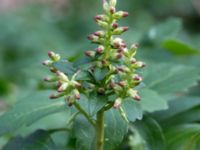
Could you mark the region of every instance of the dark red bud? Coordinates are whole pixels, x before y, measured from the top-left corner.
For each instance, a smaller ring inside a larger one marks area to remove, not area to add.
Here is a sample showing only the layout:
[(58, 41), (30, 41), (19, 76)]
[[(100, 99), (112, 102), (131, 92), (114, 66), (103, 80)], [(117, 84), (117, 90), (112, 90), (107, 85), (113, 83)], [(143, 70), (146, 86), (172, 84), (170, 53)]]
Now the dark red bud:
[(100, 54), (103, 52), (103, 48), (102, 47), (98, 47), (97, 49), (96, 47), (96, 52)]
[(53, 67), (51, 67), (50, 70), (52, 73), (56, 73), (57, 71), (57, 69)]
[(130, 28), (128, 27), (124, 27), (122, 28), (124, 32), (128, 30)]
[(126, 17), (130, 14), (128, 12), (124, 12), (122, 16), (125, 17)]
[(102, 61), (103, 66), (104, 65), (108, 64), (107, 63), (107, 62), (104, 58)]
[(110, 8), (110, 13), (113, 14), (116, 12), (116, 9), (113, 7)]
[(138, 95), (137, 94), (134, 98), (135, 100), (140, 101), (141, 99), (142, 98)]
[(126, 86), (126, 82), (125, 81), (121, 81), (118, 83), (121, 87), (125, 87)]
[(49, 51), (48, 54), (49, 57), (51, 57), (55, 55), (55, 53), (53, 51)]
[(102, 17), (98, 15), (94, 17), (94, 19), (95, 21), (102, 20)]
[(117, 23), (113, 23), (112, 26), (114, 29), (118, 27), (118, 24)]

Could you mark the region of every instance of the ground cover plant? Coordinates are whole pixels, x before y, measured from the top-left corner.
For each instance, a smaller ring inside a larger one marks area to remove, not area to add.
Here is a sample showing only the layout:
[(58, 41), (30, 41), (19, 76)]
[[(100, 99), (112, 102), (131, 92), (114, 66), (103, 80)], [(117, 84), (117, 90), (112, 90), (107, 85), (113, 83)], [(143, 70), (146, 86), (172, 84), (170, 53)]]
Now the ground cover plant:
[[(199, 149), (199, 108), (200, 104), (199, 93), (199, 86), (198, 82), (200, 78), (199, 61), (199, 50), (191, 46), (177, 38), (177, 34), (181, 29), (181, 20), (174, 18), (170, 19), (156, 26), (145, 33), (139, 42), (141, 47), (136, 43), (132, 44), (131, 42), (137, 32), (130, 32), (127, 37), (121, 38), (121, 34), (130, 29), (117, 22), (129, 16), (128, 12), (116, 10), (117, 0), (103, 0), (103, 14), (94, 16), (94, 20), (101, 29), (89, 35), (88, 38), (91, 42), (90, 50), (75, 56), (67, 58), (65, 51), (60, 55), (55, 51), (49, 51), (48, 54), (49, 59), (44, 61), (43, 65), (47, 67), (50, 71), (43, 73), (34, 74), (34, 69), (28, 71), (35, 76), (41, 79), (43, 74), (49, 74), (42, 82), (37, 82), (37, 90), (30, 89), (31, 93), (24, 87), (22, 93), (28, 92), (9, 109), (0, 116), (0, 134), (4, 140), (2, 150), (20, 149), (31, 149), (35, 150), (40, 149), (64, 149), (102, 150), (123, 149), (148, 149), (152, 150), (169, 149), (175, 150), (182, 149)], [(45, 70), (45, 67), (39, 67), (39, 70)], [(153, 51), (148, 51), (153, 48), (157, 50)]]

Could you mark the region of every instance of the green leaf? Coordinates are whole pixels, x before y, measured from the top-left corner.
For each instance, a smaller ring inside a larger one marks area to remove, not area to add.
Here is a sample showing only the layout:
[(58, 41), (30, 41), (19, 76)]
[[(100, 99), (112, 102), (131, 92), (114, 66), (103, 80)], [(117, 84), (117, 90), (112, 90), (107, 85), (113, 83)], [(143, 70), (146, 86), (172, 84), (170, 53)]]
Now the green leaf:
[(89, 94), (91, 95), (88, 97), (84, 96), (86, 95), (81, 95), (81, 99), (80, 99), (79, 103), (84, 110), (91, 116), (93, 116), (107, 103), (107, 100), (105, 96), (93, 94)]
[(57, 148), (52, 139), (51, 138), (50, 133), (49, 135), (48, 131), (42, 130), (38, 130), (36, 131), (30, 135), (24, 138), (20, 137), (16, 137), (14, 138), (6, 144), (3, 148), (3, 150), (15, 150), (13, 149), (20, 150), (57, 150)]
[(154, 90), (161, 95), (173, 94), (177, 92), (185, 91), (190, 87), (194, 86), (200, 78), (200, 72), (198, 68), (194, 67), (180, 65), (174, 64), (152, 64), (150, 65), (154, 67), (148, 68), (147, 67), (146, 74), (144, 74), (144, 81), (148, 88)]
[(58, 70), (69, 75), (70, 76), (74, 75), (74, 74), (76, 71), (76, 69), (74, 68), (72, 63), (66, 60), (60, 60), (60, 61), (53, 63), (53, 67), (54, 67)]
[(111, 109), (105, 113), (105, 145), (104, 149), (107, 150), (112, 150), (119, 146), (119, 145), (122, 141), (125, 135), (128, 131), (128, 125), (126, 121), (120, 116), (119, 111), (118, 111), (114, 109)]
[(152, 90), (145, 88), (144, 88), (140, 90), (141, 99), (140, 104), (142, 108), (144, 111), (153, 112), (155, 111), (167, 109), (168, 107), (167, 101), (161, 97), (158, 93)]
[(138, 119), (139, 120), (141, 120), (143, 115), (143, 113), (142, 108), (141, 108), (139, 103), (131, 99), (129, 99), (125, 100), (122, 104), (122, 107), (129, 121), (134, 122)]
[(188, 149), (194, 150), (192, 148), (198, 145), (199, 147), (199, 137), (200, 125), (198, 124), (194, 124), (195, 123), (191, 124), (187, 124), (175, 126), (172, 127), (167, 130), (165, 136), (166, 134), (167, 145), (167, 149), (174, 150), (180, 149), (183, 150), (187, 150), (188, 146), (192, 146)]
[(182, 27), (182, 21), (180, 19), (176, 18), (171, 18), (157, 25), (150, 29), (149, 33), (148, 34), (148, 38), (152, 41), (157, 41), (159, 42), (167, 38), (171, 37), (175, 37)]
[(44, 117), (58, 112), (65, 111), (69, 110), (66, 105), (64, 101), (59, 99), (55, 101), (50, 100), (48, 97), (50, 93), (49, 92), (41, 91), (43, 92), (39, 92), (32, 94), (25, 98), (19, 101), (15, 104), (11, 110), (5, 113), (1, 116), (0, 117), (0, 123), (1, 121), (0, 128), (0, 136), (6, 133), (12, 132), (13, 131), (25, 125), (30, 125), (36, 121)]
[(84, 81), (91, 80), (91, 76), (89, 72), (87, 71), (83, 71), (81, 70), (76, 77), (75, 80), (79, 80)]
[[(153, 150), (165, 150), (165, 138), (162, 129), (158, 123), (157, 121), (152, 118), (148, 116), (144, 116), (143, 120), (139, 121), (137, 121), (133, 124), (133, 128), (137, 128), (136, 129), (139, 133), (142, 138), (145, 142), (145, 145), (142, 146), (144, 146), (148, 149)], [(134, 141), (134, 136), (133, 139)]]
[(95, 130), (93, 126), (82, 116), (78, 116), (75, 121), (74, 123), (73, 130), (73, 131), (77, 140), (76, 145), (76, 149), (87, 150), (94, 150), (95, 140)]
[(163, 48), (165, 48), (173, 54), (180, 56), (184, 55), (189, 56), (187, 55), (200, 54), (200, 50), (198, 50), (194, 48), (189, 45), (188, 45), (183, 42), (176, 39), (167, 39), (169, 40), (165, 40), (162, 45), (163, 45)]
[(108, 69), (102, 68), (104, 69), (100, 68), (96, 68), (94, 71), (94, 77), (96, 81), (100, 81), (104, 79), (108, 72)]
[(180, 97), (179, 97), (175, 99), (169, 101), (169, 109), (162, 111), (160, 111), (154, 114), (154, 118), (155, 116), (157, 120), (161, 121), (166, 120), (177, 115), (180, 116), (181, 116), (181, 113), (186, 112), (191, 109), (195, 107), (200, 106), (200, 97), (196, 96), (184, 97), (186, 96), (182, 96)]

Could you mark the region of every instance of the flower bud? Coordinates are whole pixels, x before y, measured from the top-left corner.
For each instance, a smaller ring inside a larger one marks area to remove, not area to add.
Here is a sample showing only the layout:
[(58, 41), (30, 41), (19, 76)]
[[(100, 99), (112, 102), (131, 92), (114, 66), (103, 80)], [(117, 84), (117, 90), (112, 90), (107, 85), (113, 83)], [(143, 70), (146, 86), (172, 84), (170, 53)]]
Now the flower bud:
[(100, 37), (104, 37), (105, 36), (105, 32), (103, 31), (98, 31), (94, 33), (94, 35)]
[(51, 66), (53, 62), (50, 60), (45, 60), (42, 64), (49, 67)]
[(113, 16), (114, 19), (120, 19), (124, 17), (127, 17), (128, 16), (128, 12), (120, 11), (119, 11), (113, 14)]
[(110, 0), (110, 6), (115, 7), (116, 7), (117, 1), (118, 0)]
[(118, 23), (114, 22), (116, 23), (114, 23), (110, 26), (114, 29), (116, 29), (118, 27)]
[(57, 69), (53, 67), (51, 67), (50, 70), (52, 73), (56, 73), (57, 71)]
[(118, 66), (117, 69), (118, 72), (130, 72), (130, 69), (128, 67), (124, 66)]
[(81, 86), (81, 84), (79, 82), (72, 80), (71, 83), (72, 86), (76, 88), (80, 88)]
[(131, 64), (134, 64), (138, 61), (134, 58), (131, 58), (130, 62), (131, 60)]
[(68, 83), (62, 83), (60, 87), (59, 87), (57, 91), (60, 92), (64, 92), (68, 87)]
[(100, 94), (104, 94), (105, 92), (104, 88), (98, 88), (98, 93)]
[(103, 65), (106, 65), (107, 64), (107, 60), (105, 59), (103, 59), (102, 62)]
[(75, 99), (79, 100), (80, 98), (80, 94), (78, 90), (76, 89), (73, 90), (73, 94), (75, 98)]
[(110, 7), (107, 1), (105, 0), (103, 0), (103, 8), (106, 13), (110, 12), (109, 11), (109, 7)]
[(74, 97), (70, 95), (71, 96), (67, 96), (66, 95), (65, 100), (68, 104), (68, 106), (72, 106), (75, 101), (75, 98)]
[(122, 103), (122, 97), (121, 99), (120, 97), (116, 99), (114, 103), (113, 108), (117, 109), (120, 108), (120, 107)]
[(115, 48), (120, 48), (123, 41), (121, 38), (116, 38), (112, 40), (111, 43)]
[(128, 30), (128, 27), (120, 27), (116, 29), (113, 31), (114, 36), (115, 35), (119, 35)]
[(123, 87), (127, 86), (127, 82), (125, 81), (121, 81), (117, 83), (119, 84), (117, 85), (121, 85), (119, 86)]
[(49, 51), (48, 54), (49, 57), (54, 61), (59, 61), (60, 59), (60, 55), (59, 54), (55, 54), (53, 51)]
[(89, 57), (94, 58), (96, 53), (94, 52), (96, 51), (87, 51), (86, 50), (85, 55)]
[(105, 48), (103, 47), (105, 46), (100, 45), (97, 49), (96, 47), (96, 52), (100, 54), (102, 54)]
[(114, 6), (113, 8), (111, 5), (110, 9), (110, 13), (113, 14), (117, 11), (116, 10)]
[(50, 82), (54, 82), (58, 80), (58, 78), (54, 77), (46, 77), (45, 76), (44, 81)]
[(63, 81), (68, 82), (69, 80), (67, 76), (67, 74), (66, 76), (63, 72), (57, 71), (56, 74), (59, 78), (59, 79)]
[(95, 34), (90, 34), (88, 37), (89, 41), (90, 39), (91, 41), (97, 43), (95, 42), (99, 42), (99, 37), (94, 35)]
[(94, 19), (97, 23), (98, 20), (105, 21), (105, 22), (109, 21), (109, 18), (105, 15), (96, 15), (94, 18)]
[(48, 97), (51, 99), (56, 99), (61, 97), (65, 95), (62, 93), (58, 93), (60, 94), (52, 94)]
[(101, 27), (105, 29), (109, 28), (108, 27), (108, 23), (100, 20), (97, 20), (97, 24)]
[(137, 70), (137, 68), (142, 68), (146, 66), (146, 64), (144, 62), (138, 61), (134, 64), (134, 66)]
[(141, 99), (140, 96), (139, 96), (137, 91), (132, 89), (129, 89), (127, 92), (128, 96), (133, 97), (131, 98), (135, 98), (134, 99), (139, 101)]
[(133, 77), (134, 81), (141, 82), (142, 81), (142, 77), (137, 74), (136, 73)]

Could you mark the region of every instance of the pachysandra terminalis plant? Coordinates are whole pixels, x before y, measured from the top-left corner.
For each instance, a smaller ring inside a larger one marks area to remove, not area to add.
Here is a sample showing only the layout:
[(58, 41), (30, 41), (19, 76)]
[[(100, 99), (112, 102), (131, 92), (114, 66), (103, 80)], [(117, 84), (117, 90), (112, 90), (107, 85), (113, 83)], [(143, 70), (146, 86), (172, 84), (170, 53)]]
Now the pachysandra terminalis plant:
[[(128, 98), (138, 101), (141, 99), (136, 88), (142, 82), (142, 77), (137, 74), (137, 70), (145, 66), (144, 62), (137, 61), (135, 57), (138, 44), (134, 44), (128, 48), (124, 40), (118, 36), (128, 30), (128, 27), (120, 27), (117, 22), (118, 20), (128, 16), (128, 12), (120, 11), (116, 11), (116, 6), (117, 0), (108, 0), (110, 1), (103, 0), (103, 4), (104, 14), (101, 14), (94, 17), (95, 22), (103, 29), (89, 35), (88, 38), (91, 42), (98, 45), (95, 50), (86, 51), (83, 60), (75, 62), (75, 63), (80, 65), (75, 65), (71, 62), (60, 58), (60, 55), (53, 52), (49, 52), (48, 55), (50, 59), (43, 62), (43, 64), (47, 66), (54, 75), (51, 77), (46, 77), (44, 81), (53, 82), (56, 86), (57, 91), (49, 97), (52, 99), (63, 97), (69, 107), (74, 107), (83, 114), (95, 129), (96, 133), (96, 150), (103, 150), (104, 144), (104, 113), (110, 109), (118, 109), (123, 119), (128, 120), (121, 106), (124, 101)], [(105, 104), (92, 119), (84, 110), (77, 100), (81, 99), (82, 94), (88, 97), (92, 94), (99, 96), (104, 96), (107, 101)], [(66, 72), (56, 65), (60, 61), (66, 62)]]

